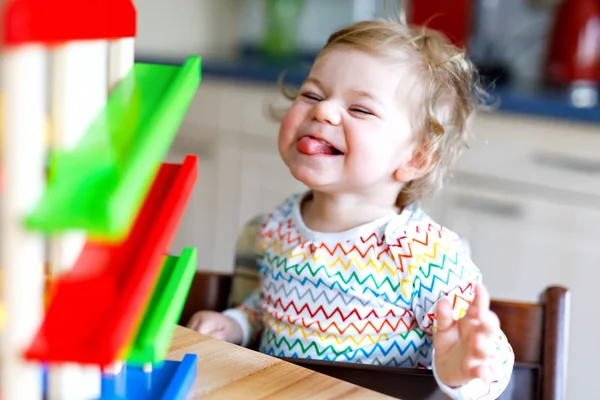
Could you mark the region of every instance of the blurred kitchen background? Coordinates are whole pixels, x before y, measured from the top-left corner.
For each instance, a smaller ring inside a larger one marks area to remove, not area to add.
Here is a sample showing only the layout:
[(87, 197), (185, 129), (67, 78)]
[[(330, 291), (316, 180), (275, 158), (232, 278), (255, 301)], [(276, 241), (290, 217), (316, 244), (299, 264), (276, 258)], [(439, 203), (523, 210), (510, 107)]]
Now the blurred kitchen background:
[[(482, 112), (475, 123), (472, 143), (444, 190), (426, 207), (433, 216), (468, 239), (475, 259), (494, 298), (534, 302), (548, 285), (564, 285), (571, 289), (572, 308), (570, 329), (569, 399), (591, 398), (600, 392), (600, 380), (595, 378), (600, 351), (593, 338), (600, 328), (595, 302), (600, 280), (600, 115), (597, 92), (600, 81), (600, 0), (416, 0), (407, 4), (407, 20), (419, 24), (437, 14), (430, 24), (446, 32), (455, 42), (465, 46), (472, 59), (479, 66), (489, 90), (500, 103), (494, 110)], [(138, 0), (139, 20), (137, 60), (179, 63), (190, 53), (203, 56), (203, 80), (168, 158), (180, 161), (187, 152), (200, 155), (200, 179), (172, 248), (177, 253), (182, 246), (197, 246), (201, 255), (199, 269), (228, 273), (233, 270), (236, 236), (249, 219), (270, 209), (289, 194), (305, 189), (292, 179), (279, 158), (276, 143), (278, 124), (267, 118), (268, 104), (280, 104), (277, 78), (285, 69), (287, 85), (300, 84), (312, 60), (331, 32), (353, 21), (396, 15), (400, 2), (391, 0)]]

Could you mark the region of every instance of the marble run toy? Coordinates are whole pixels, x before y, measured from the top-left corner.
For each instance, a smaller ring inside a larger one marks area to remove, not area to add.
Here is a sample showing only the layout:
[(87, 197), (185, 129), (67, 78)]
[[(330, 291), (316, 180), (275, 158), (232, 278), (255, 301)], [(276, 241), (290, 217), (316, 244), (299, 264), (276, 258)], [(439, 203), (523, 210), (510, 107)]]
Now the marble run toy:
[(0, 106), (0, 277), (0, 399), (60, 399), (177, 399), (186, 397), (196, 374), (197, 356), (188, 353), (181, 361), (164, 360), (198, 262), (195, 248), (185, 248), (179, 256), (166, 254), (197, 179), (198, 157), (189, 154), (181, 164), (162, 163), (199, 84), (201, 63), (200, 57), (189, 57), (182, 66), (135, 63), (136, 10), (132, 0), (5, 0), (0, 3), (0, 55), (2, 59)]

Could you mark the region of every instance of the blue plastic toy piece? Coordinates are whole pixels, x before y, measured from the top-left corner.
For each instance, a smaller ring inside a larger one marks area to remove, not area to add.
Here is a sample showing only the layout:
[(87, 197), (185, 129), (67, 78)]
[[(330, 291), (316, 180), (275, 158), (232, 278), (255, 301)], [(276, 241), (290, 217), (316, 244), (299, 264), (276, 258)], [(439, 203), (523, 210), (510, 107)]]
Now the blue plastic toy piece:
[(141, 366), (126, 364), (118, 375), (102, 375), (102, 392), (100, 400), (185, 400), (188, 395), (197, 372), (197, 354), (186, 354), (181, 362), (173, 361), (166, 361), (153, 365), (152, 372), (144, 372)]
[[(154, 365), (152, 372), (144, 372), (141, 366), (126, 364), (118, 375), (102, 374), (101, 392), (100, 400), (186, 400), (197, 373), (197, 354), (186, 354), (181, 362), (167, 360)], [(48, 385), (48, 366), (42, 363), (42, 378), (44, 399), (47, 395)]]

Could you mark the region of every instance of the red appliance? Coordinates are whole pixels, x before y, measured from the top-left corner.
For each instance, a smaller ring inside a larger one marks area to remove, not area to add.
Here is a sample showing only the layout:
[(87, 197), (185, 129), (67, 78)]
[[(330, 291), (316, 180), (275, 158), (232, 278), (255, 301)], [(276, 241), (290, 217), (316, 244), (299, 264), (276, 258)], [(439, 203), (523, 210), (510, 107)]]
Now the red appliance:
[(595, 84), (600, 83), (600, 0), (563, 0), (558, 6), (550, 38), (545, 74), (548, 83), (560, 85), (567, 85), (584, 82)]
[(471, 16), (474, 0), (412, 0), (408, 3), (407, 12), (407, 20), (411, 25), (424, 26), (443, 32), (455, 45), (462, 47), (466, 47), (468, 38), (471, 30)]

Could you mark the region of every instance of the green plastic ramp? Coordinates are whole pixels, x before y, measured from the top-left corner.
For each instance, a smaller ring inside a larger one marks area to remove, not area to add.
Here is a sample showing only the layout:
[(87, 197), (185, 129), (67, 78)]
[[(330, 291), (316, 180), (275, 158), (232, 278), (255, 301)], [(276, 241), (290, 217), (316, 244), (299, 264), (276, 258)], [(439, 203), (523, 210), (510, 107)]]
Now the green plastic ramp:
[(176, 324), (180, 316), (196, 270), (197, 260), (196, 248), (184, 248), (179, 258), (172, 256), (167, 256), (138, 331), (128, 353), (127, 360), (132, 363), (156, 363), (164, 359), (168, 350)]
[(54, 151), (51, 156), (51, 178), (47, 188), (40, 201), (26, 220), (26, 224), (30, 229), (53, 233), (74, 229), (87, 231), (89, 235), (111, 240), (120, 240), (128, 233), (159, 166), (170, 146), (200, 82), (201, 61), (199, 57), (191, 57), (181, 66), (136, 63), (130, 72), (112, 91), (104, 109), (91, 125), (78, 145), (70, 151)]

